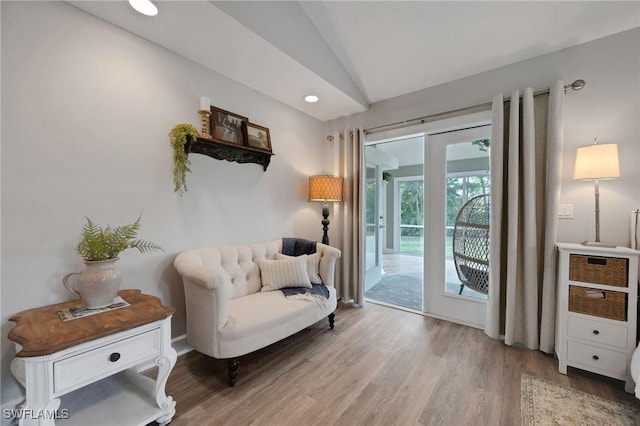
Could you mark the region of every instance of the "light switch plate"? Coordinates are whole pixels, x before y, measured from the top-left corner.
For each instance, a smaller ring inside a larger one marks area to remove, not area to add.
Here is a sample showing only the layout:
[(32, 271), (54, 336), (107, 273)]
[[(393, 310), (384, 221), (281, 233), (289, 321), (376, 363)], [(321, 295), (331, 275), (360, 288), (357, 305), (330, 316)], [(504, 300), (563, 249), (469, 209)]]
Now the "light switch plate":
[(559, 209), (558, 217), (561, 219), (573, 219), (574, 217), (574, 205), (572, 204), (560, 204)]

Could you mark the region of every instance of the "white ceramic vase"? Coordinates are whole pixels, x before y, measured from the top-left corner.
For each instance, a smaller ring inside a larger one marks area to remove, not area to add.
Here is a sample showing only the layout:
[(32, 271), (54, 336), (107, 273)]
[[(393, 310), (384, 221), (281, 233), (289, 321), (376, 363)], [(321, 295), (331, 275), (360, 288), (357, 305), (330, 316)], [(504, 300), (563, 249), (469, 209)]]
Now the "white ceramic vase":
[[(119, 290), (121, 280), (120, 271), (115, 267), (115, 263), (119, 258), (100, 261), (85, 261), (86, 269), (81, 272), (75, 272), (67, 274), (63, 277), (63, 284), (69, 291), (80, 297), (83, 302), (88, 309), (96, 309), (105, 307), (113, 304)], [(73, 282), (68, 279), (74, 275), (78, 275), (78, 279)]]

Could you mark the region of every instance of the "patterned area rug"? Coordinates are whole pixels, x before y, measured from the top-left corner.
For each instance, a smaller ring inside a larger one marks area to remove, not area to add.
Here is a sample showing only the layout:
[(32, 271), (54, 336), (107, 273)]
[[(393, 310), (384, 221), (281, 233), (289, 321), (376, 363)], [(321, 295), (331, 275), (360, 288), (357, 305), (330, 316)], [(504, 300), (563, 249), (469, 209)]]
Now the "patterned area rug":
[(392, 274), (388, 274), (383, 277), (381, 281), (365, 292), (365, 297), (375, 300), (400, 306), (417, 310), (422, 310), (422, 281), (420, 278), (406, 275)]
[(523, 373), (521, 377), (521, 410), (523, 426), (537, 426), (556, 425), (560, 426), (589, 425), (609, 425), (630, 426), (640, 424), (640, 408), (611, 401), (580, 391), (569, 388)]

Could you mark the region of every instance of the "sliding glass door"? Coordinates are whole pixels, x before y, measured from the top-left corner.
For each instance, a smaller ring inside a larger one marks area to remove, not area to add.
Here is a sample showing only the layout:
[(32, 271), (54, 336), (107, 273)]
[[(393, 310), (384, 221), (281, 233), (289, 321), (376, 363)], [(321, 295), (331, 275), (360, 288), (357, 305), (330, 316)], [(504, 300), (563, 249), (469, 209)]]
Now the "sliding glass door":
[[(423, 304), (423, 283), (422, 279), (423, 261), (423, 167), (424, 137), (387, 141), (367, 145), (365, 151), (367, 164), (365, 197), (367, 253), (365, 296), (368, 300), (422, 312)], [(382, 270), (374, 269), (374, 238), (378, 238), (380, 250), (377, 255), (382, 258)], [(375, 194), (378, 187), (380, 194)]]
[(365, 224), (365, 291), (372, 287), (381, 280), (382, 272), (382, 254), (381, 235), (383, 215), (381, 213), (381, 169), (380, 165), (373, 162), (368, 162), (365, 171), (365, 210), (364, 214)]
[[(477, 327), (484, 327), (488, 284), (488, 228), (490, 183), (489, 170), (490, 140), (490, 110), (480, 113), (429, 123), (414, 127), (409, 131), (400, 129), (366, 137), (366, 186), (365, 203), (366, 207), (367, 277), (365, 296), (368, 300), (418, 311), (437, 317)], [(376, 260), (382, 258), (382, 269), (376, 269)], [(380, 195), (381, 188), (387, 194), (386, 198)]]
[[(426, 163), (430, 165), (424, 174), (428, 183), (425, 189), (425, 213), (428, 219), (425, 226), (425, 277), (425, 311), (439, 317), (477, 327), (484, 327), (487, 295), (485, 291), (488, 283), (488, 227), (489, 223), (488, 196), (490, 192), (489, 165), (490, 126), (477, 127), (434, 134), (427, 136)], [(466, 213), (467, 208), (473, 209), (472, 216)]]

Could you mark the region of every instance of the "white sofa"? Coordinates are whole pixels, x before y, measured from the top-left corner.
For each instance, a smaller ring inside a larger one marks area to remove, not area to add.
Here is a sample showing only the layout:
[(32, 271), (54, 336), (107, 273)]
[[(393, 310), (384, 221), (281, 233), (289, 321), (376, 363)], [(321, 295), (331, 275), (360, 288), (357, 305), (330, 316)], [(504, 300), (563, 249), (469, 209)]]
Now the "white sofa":
[(323, 283), (329, 291), (329, 297), (320, 304), (313, 301), (287, 298), (281, 290), (263, 291), (260, 263), (266, 271), (264, 264), (274, 264), (266, 261), (281, 257), (283, 243), (281, 239), (257, 244), (193, 249), (182, 252), (175, 259), (174, 266), (182, 277), (185, 295), (188, 343), (197, 351), (217, 359), (228, 359), (229, 386), (235, 385), (239, 363), (238, 357), (267, 346), (302, 330), (328, 316), (330, 328), (334, 327), (334, 313), (337, 303), (334, 281), (336, 260), (342, 254), (338, 249), (317, 242), (315, 260), (319, 257), (318, 272)]

